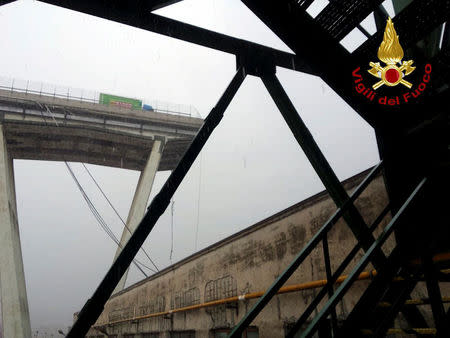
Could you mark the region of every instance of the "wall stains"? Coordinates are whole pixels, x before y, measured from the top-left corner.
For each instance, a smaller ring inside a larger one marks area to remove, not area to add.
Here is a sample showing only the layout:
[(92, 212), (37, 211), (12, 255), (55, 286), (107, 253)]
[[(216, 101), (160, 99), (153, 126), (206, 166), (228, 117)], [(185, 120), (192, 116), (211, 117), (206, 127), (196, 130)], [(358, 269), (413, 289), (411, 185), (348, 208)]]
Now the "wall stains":
[(139, 305), (138, 312), (140, 316), (158, 312), (162, 312), (165, 311), (166, 301), (164, 296), (159, 295), (152, 299), (150, 299), (146, 301), (140, 306)]
[(327, 221), (335, 210), (335, 207), (328, 206), (320, 209), (320, 213), (311, 218), (310, 225), (310, 230), (311, 234), (315, 234)]
[(276, 256), (278, 260), (281, 260), (285, 255), (287, 251), (287, 241), (285, 232), (278, 233), (280, 234), (275, 235), (275, 240)]
[(108, 317), (109, 321), (114, 321), (124, 319), (133, 318), (135, 314), (135, 307), (133, 306), (129, 306), (125, 307), (116, 309), (110, 312)]
[(294, 255), (298, 253), (304, 245), (305, 244), (306, 234), (306, 228), (303, 224), (297, 225), (290, 223), (288, 227), (289, 242), (290, 246), (290, 251), (291, 255)]
[(265, 243), (261, 241), (259, 244), (258, 251), (262, 261), (265, 262), (271, 261), (274, 260), (275, 256), (274, 249), (271, 243), (265, 244)]
[(182, 291), (173, 292), (171, 295), (171, 301), (170, 308), (173, 309), (198, 304), (200, 303), (200, 292), (198, 287), (195, 287), (190, 289)]
[(231, 323), (228, 319), (227, 313), (227, 309), (225, 305), (218, 305), (220, 306), (211, 307), (206, 309), (206, 313), (210, 316), (212, 324), (211, 327), (212, 329), (217, 328), (226, 328), (231, 327)]
[[(266, 221), (241, 236), (227, 240), (203, 254), (195, 256), (150, 280), (131, 288), (109, 301), (101, 318), (102, 323), (155, 313), (258, 291), (264, 291), (307, 244), (309, 240), (325, 223), (337, 208), (329, 197), (320, 197), (320, 199), (284, 215), (280, 214), (273, 221)], [(132, 322), (110, 326), (111, 332), (122, 333), (160, 332), (166, 336), (170, 330), (196, 330), (202, 338), (210, 335), (212, 329), (233, 327), (257, 300), (247, 300), (141, 320), (138, 327)], [(289, 324), (296, 319), (300, 311), (313, 300), (319, 290), (304, 290), (290, 294), (276, 296), (276, 301), (270, 306), (271, 310), (261, 313), (252, 324), (260, 328), (261, 337), (281, 337), (285, 332), (283, 324)], [(355, 238), (345, 222), (342, 218), (329, 232), (328, 236), (332, 269), (339, 263), (355, 243)], [(326, 278), (323, 259), (322, 246), (318, 245), (285, 285), (289, 285)], [(377, 179), (377, 184), (356, 202), (361, 207), (364, 218), (372, 218), (380, 212), (386, 203), (386, 195), (381, 177)], [(358, 295), (354, 291), (350, 291), (348, 297), (338, 305), (338, 317), (349, 312)], [(362, 251), (357, 254), (356, 260), (362, 255)]]
[(204, 269), (204, 264), (200, 262), (198, 262), (193, 268), (189, 269), (188, 277), (189, 281), (189, 286), (195, 286), (192, 284), (194, 284), (201, 280), (203, 275)]

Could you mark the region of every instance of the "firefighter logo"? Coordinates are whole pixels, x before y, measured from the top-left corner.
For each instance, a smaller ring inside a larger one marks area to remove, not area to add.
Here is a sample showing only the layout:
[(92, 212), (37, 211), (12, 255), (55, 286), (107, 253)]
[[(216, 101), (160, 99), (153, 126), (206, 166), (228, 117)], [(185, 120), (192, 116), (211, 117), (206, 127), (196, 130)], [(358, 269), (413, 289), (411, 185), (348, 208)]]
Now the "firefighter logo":
[(403, 50), (399, 42), (399, 38), (395, 30), (391, 18), (388, 18), (384, 34), (383, 40), (378, 50), (377, 55), (380, 61), (384, 62), (387, 66), (383, 67), (378, 63), (370, 62), (369, 64), (372, 68), (367, 71), (371, 74), (381, 80), (376, 83), (371, 87), (375, 90), (384, 85), (392, 87), (401, 84), (410, 89), (413, 85), (404, 78), (415, 70), (416, 67), (412, 66), (414, 60), (402, 61), (404, 54)]

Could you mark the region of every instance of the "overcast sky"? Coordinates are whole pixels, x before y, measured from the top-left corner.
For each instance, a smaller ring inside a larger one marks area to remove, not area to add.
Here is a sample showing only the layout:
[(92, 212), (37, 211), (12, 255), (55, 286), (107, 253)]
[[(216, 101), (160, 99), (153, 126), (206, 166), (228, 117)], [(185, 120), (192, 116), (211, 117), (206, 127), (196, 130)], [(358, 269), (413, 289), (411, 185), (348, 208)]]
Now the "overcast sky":
[[(33, 1), (24, 0), (0, 7), (0, 76), (48, 83), (127, 96), (194, 105), (203, 118), (208, 114), (233, 76), (235, 69), (234, 56), (104, 20)], [(216, 130), (174, 197), (174, 250), (172, 261), (177, 261), (195, 252), (195, 232), (199, 210), (198, 250), (323, 190), (323, 186), (282, 119), (276, 107), (259, 79), (249, 76), (230, 105), (221, 124)], [(73, 313), (79, 310), (95, 289), (111, 264), (116, 247), (95, 221), (62, 162), (51, 162), (15, 160), (14, 164), (21, 240), (32, 327), (51, 326), (65, 327), (71, 324)], [(379, 159), (373, 130), (319, 78), (278, 68), (278, 77), (339, 178), (345, 179), (374, 165)], [(156, 13), (287, 51), (287, 47), (238, 0), (186, 0)], [(138, 178), (139, 172), (88, 165), (91, 171), (122, 216), (126, 219)], [(169, 209), (160, 219), (144, 246), (160, 268), (170, 265), (171, 218)], [(73, 168), (91, 198), (118, 238), (123, 230), (121, 224), (79, 164), (72, 164)], [(361, 34), (356, 32), (342, 42), (352, 50), (361, 42)], [(158, 191), (170, 173), (158, 172), (151, 196)], [(143, 275), (132, 266), (127, 285), (140, 280)], [(371, 33), (375, 29), (370, 17), (364, 24)]]

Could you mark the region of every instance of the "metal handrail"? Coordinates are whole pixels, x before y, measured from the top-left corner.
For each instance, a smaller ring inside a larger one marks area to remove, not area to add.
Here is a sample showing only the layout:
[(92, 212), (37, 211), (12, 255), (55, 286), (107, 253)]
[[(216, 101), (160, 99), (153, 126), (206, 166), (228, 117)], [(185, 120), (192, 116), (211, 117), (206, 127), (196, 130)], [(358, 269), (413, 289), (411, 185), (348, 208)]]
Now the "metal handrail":
[(423, 178), (422, 180), (414, 190), (386, 227), (379, 237), (371, 246), (345, 280), (326, 303), (321, 311), (312, 321), (302, 334), (301, 338), (312, 336), (317, 329), (321, 321), (328, 316), (345, 294), (359, 275), (368, 264), (372, 258), (374, 252), (382, 246), (390, 236), (399, 224), (399, 219), (401, 219), (405, 212), (410, 206), (415, 197), (421, 192), (428, 178)]
[(337, 209), (333, 215), (329, 219), (300, 252), (285, 270), (273, 283), (267, 290), (265, 293), (245, 316), (241, 320), (235, 327), (228, 337), (240, 337), (240, 335), (243, 331), (253, 320), (297, 269), (300, 265), (326, 236), (328, 232), (343, 214), (349, 206), (351, 206), (358, 196), (361, 194), (383, 167), (383, 160), (378, 165), (374, 167), (364, 180), (360, 184), (351, 195), (341, 208)]
[[(296, 322), (287, 335), (286, 338), (294, 337), (297, 332), (304, 324), (322, 300), (326, 294), (328, 290), (326, 288), (322, 288), (312, 301), (307, 308)], [(333, 275), (327, 277), (328, 282), (327, 286), (332, 286), (350, 263), (355, 256), (361, 248), (361, 244), (359, 241), (353, 248), (340, 265), (335, 271)], [(372, 224), (368, 230), (372, 233), (374, 231), (390, 210), (390, 206), (389, 202), (380, 214)], [(332, 295), (331, 293), (330, 299)]]

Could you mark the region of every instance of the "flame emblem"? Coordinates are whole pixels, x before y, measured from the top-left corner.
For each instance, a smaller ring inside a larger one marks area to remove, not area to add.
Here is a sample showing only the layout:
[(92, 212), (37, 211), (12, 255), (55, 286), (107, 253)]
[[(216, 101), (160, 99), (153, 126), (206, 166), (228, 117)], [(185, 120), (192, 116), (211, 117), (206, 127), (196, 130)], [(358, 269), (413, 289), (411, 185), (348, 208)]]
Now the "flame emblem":
[(410, 60), (401, 62), (404, 55), (404, 53), (399, 41), (399, 38), (396, 32), (391, 18), (389, 16), (385, 30), (383, 40), (378, 50), (377, 55), (380, 61), (384, 62), (387, 66), (383, 67), (378, 63), (370, 62), (369, 64), (372, 68), (368, 70), (371, 75), (381, 79), (371, 87), (375, 90), (378, 89), (381, 85), (394, 86), (400, 83), (409, 88), (411, 88), (412, 84), (403, 78), (411, 73), (416, 69), (412, 65), (414, 60)]

